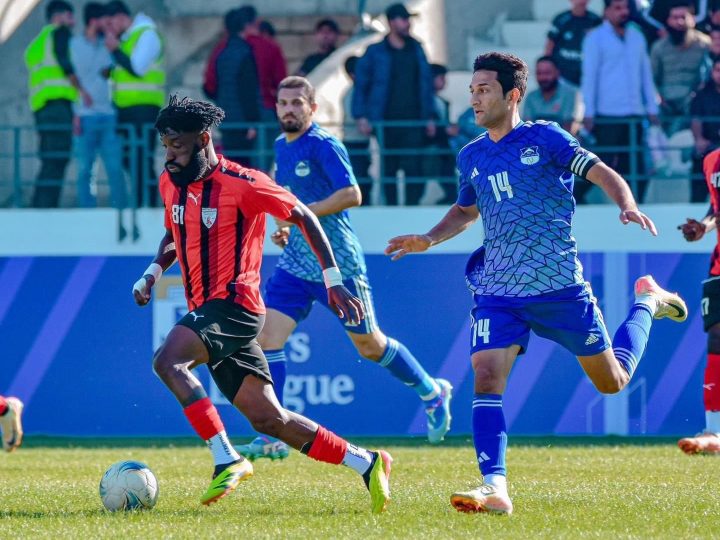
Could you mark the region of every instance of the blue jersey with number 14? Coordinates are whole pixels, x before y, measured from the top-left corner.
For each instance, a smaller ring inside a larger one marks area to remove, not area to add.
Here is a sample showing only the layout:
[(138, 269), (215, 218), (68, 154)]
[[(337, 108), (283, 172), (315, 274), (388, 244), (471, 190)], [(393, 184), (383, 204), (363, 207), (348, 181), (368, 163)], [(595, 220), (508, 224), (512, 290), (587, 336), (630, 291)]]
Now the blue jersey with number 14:
[(469, 260), (466, 277), (471, 288), (476, 294), (512, 297), (526, 297), (561, 290), (584, 282), (575, 240), (571, 233), (575, 202), (572, 194), (574, 179), (573, 171), (583, 171), (595, 156), (580, 147), (576, 139), (553, 122), (520, 122), (513, 130), (496, 143), (485, 133), (467, 145), (458, 154), (457, 165), (461, 175), (457, 204), (464, 207), (477, 205), (484, 225), (485, 239), (482, 247)]

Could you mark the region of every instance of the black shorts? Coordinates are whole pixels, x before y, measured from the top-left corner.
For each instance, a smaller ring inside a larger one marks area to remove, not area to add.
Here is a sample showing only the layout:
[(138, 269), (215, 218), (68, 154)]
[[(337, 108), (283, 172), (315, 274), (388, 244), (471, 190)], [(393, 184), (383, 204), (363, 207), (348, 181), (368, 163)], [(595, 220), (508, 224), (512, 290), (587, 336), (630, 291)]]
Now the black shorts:
[(207, 348), (210, 359), (208, 365), (211, 376), (224, 396), (232, 402), (245, 377), (251, 375), (272, 383), (268, 363), (258, 342), (257, 337), (264, 323), (264, 315), (255, 314), (228, 300), (214, 299), (206, 302), (198, 308), (188, 313), (175, 324), (191, 328), (201, 339)]
[(720, 276), (712, 276), (703, 282), (703, 291), (701, 303), (701, 307), (704, 329), (706, 333), (711, 327), (720, 322)]

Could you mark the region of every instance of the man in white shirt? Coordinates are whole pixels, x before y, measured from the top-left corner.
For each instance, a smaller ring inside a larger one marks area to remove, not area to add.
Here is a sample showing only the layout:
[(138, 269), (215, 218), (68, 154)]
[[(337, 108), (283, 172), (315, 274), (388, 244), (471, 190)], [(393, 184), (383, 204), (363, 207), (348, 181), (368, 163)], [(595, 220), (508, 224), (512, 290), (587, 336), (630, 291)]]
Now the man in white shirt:
[(658, 103), (644, 36), (634, 25), (629, 25), (630, 15), (628, 0), (605, 0), (604, 23), (588, 34), (583, 43), (582, 92), (585, 103), (584, 128), (595, 136), (598, 146), (628, 147), (628, 150), (605, 152), (601, 151), (602, 160), (632, 182), (638, 202), (643, 200), (648, 180), (638, 178), (644, 176), (643, 143), (643, 123), (646, 118), (657, 124)]

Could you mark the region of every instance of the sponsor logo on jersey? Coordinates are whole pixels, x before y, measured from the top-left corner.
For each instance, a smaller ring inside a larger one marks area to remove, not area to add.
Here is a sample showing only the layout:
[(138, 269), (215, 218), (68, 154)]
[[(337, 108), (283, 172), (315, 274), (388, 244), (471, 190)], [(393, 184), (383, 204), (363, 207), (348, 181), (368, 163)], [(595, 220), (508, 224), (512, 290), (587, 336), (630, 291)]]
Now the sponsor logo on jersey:
[(303, 160), (298, 162), (295, 167), (294, 171), (297, 176), (302, 177), (308, 176), (310, 173), (310, 167), (308, 162)]
[(216, 220), (217, 216), (217, 208), (202, 208), (201, 212), (203, 224), (209, 229), (213, 226)]
[(521, 151), (520, 160), (523, 164), (528, 165), (532, 165), (538, 162), (540, 158), (538, 148), (538, 146), (533, 146), (531, 147), (523, 148)]

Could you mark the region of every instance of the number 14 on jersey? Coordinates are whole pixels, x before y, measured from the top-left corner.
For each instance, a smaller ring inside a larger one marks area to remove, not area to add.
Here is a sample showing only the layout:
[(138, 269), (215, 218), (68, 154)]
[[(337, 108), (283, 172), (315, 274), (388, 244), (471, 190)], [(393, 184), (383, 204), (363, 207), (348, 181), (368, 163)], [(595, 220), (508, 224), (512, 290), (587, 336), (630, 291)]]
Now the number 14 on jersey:
[(509, 182), (508, 171), (504, 171), (490, 176), (488, 178), (492, 186), (497, 203), (501, 201), (503, 192), (506, 193), (508, 199), (513, 198), (513, 194), (512, 187)]

